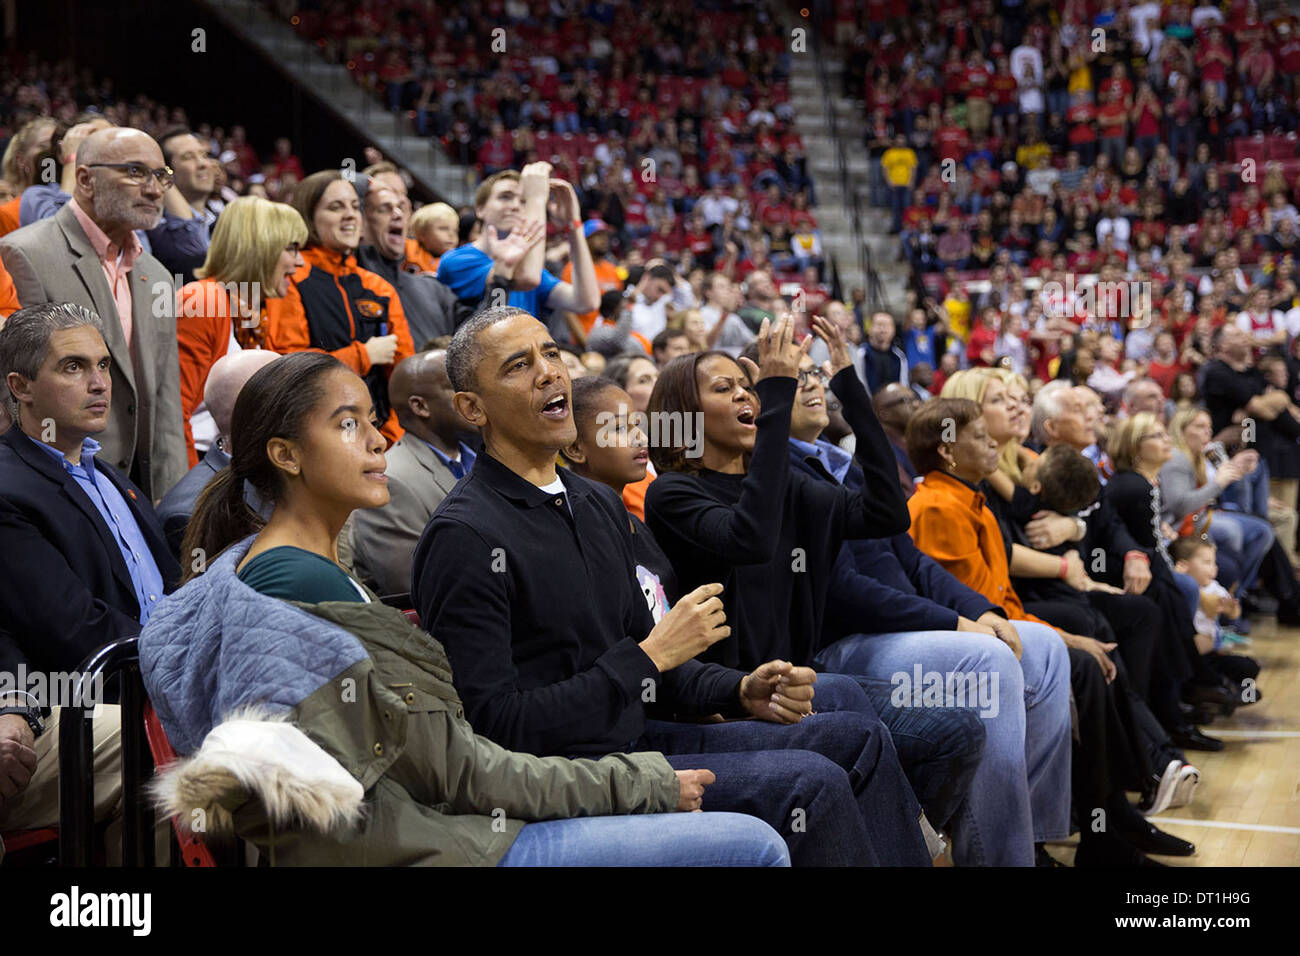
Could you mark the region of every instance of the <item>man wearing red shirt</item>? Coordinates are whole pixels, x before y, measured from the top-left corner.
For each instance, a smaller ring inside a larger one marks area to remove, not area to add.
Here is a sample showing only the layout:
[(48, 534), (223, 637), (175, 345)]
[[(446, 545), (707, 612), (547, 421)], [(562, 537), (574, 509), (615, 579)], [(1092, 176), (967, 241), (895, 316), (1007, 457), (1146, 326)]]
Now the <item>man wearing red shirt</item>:
[(989, 128), (992, 112), (992, 106), (990, 100), (990, 83), (992, 79), (992, 74), (979, 51), (972, 51), (968, 59), (965, 77), (968, 120), (971, 132), (978, 137), (984, 136)]
[(941, 160), (950, 159), (961, 163), (969, 149), (970, 139), (966, 130), (955, 123), (950, 112), (944, 126), (939, 128), (935, 133), (934, 138), (936, 153)]
[(1070, 147), (1078, 152), (1081, 164), (1086, 167), (1091, 166), (1096, 156), (1096, 148), (1097, 134), (1095, 122), (1097, 113), (1095, 108), (1085, 93), (1080, 95), (1067, 111), (1066, 120), (1070, 127), (1069, 134)]
[(1101, 133), (1102, 150), (1110, 157), (1112, 168), (1118, 168), (1122, 162), (1127, 140), (1127, 109), (1122, 101), (1103, 91), (1101, 103), (1097, 111), (1096, 121)]
[(986, 308), (981, 312), (978, 324), (972, 329), (967, 346), (967, 360), (972, 367), (983, 366), (991, 366), (994, 362), (994, 353), (998, 330), (999, 314), (997, 308)]

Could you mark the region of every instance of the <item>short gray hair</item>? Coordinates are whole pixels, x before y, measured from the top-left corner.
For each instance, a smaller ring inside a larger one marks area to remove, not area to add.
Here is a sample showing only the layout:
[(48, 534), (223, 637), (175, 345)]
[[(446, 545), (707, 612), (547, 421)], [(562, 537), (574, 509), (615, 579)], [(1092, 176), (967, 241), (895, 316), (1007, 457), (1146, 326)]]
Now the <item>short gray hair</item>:
[(1073, 386), (1069, 381), (1057, 379), (1044, 385), (1037, 393), (1032, 406), (1031, 431), (1034, 439), (1045, 445), (1049, 442), (1044, 427), (1046, 421), (1058, 418), (1062, 414), (1061, 399)]
[[(55, 332), (89, 326), (104, 336), (104, 326), (99, 316), (93, 311), (75, 303), (45, 303), (16, 310), (0, 327), (0, 374), (6, 381), (9, 372), (16, 372), (29, 380), (35, 379), (48, 354), (51, 338)], [(5, 392), (12, 411), (16, 412), (16, 402), (6, 386)]]
[(486, 309), (474, 315), (458, 328), (446, 351), (446, 370), (453, 389), (457, 392), (474, 390), (477, 386), (477, 371), (484, 352), (477, 342), (481, 332), (495, 323), (520, 315), (533, 316), (525, 309), (509, 306), (498, 306)]

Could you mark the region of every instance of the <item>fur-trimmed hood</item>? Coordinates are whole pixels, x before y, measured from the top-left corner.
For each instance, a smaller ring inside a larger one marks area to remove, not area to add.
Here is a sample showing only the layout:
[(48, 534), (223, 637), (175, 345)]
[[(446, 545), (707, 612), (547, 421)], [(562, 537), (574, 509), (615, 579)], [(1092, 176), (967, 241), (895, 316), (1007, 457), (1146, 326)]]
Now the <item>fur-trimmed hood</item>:
[(233, 829), (232, 811), (256, 797), (271, 822), (278, 827), (300, 826), (322, 832), (354, 826), (362, 817), (363, 787), (332, 757), (286, 718), (254, 706), (235, 713), (209, 732), (195, 755), (181, 758), (159, 773), (150, 787), (158, 808), (177, 819), (182, 827), (206, 833), (224, 833)]

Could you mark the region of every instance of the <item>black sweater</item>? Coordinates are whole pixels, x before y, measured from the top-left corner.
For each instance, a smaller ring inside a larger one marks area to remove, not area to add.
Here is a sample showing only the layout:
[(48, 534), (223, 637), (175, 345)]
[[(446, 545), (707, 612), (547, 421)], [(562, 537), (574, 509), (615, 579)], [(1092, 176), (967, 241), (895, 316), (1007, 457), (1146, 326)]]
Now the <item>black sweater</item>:
[(860, 492), (791, 469), (788, 439), (796, 382), (788, 377), (763, 379), (756, 387), (761, 403), (755, 444), (746, 475), (731, 475), (706, 470), (698, 474), (663, 473), (649, 486), (646, 502), (647, 523), (674, 566), (683, 593), (708, 582), (720, 582), (732, 636), (708, 649), (703, 658), (747, 669), (777, 658), (809, 664), (822, 630), (826, 598), (837, 554), (845, 538), (887, 537), (907, 531), (911, 520), (897, 477), (893, 451), (871, 408), (870, 399), (853, 369), (838, 372), (829, 384), (843, 404), (844, 415), (856, 434), (858, 459), (867, 481)]
[(738, 694), (742, 673), (693, 660), (661, 676), (639, 645), (655, 624), (636, 576), (633, 543), (626, 511), (612, 489), (563, 471), (566, 497), (543, 492), (485, 453), (437, 509), (417, 545), (413, 560), (413, 601), (425, 626), (446, 648), (467, 715), (477, 732), (508, 748), (540, 755), (596, 756), (634, 749), (648, 716), (742, 715)]

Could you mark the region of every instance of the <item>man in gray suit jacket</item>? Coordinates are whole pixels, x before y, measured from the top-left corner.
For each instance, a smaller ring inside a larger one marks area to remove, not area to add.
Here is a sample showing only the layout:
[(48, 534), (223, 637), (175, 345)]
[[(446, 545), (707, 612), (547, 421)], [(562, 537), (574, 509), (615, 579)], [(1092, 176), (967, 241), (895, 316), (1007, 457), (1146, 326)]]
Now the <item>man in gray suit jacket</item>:
[(100, 318), (112, 360), (111, 379), (114, 396), (108, 427), (99, 437), (103, 458), (128, 475), (154, 503), (185, 474), (188, 466), (181, 412), (174, 281), (159, 261), (143, 251), (133, 231), (152, 228), (162, 216), (164, 192), (172, 183), (157, 142), (138, 129), (108, 128), (93, 133), (77, 148), (75, 193), (57, 214), (18, 230), (0, 240), (0, 258), (13, 279), (22, 306), (71, 301), (95, 312)]
[(431, 515), (458, 481), (472, 466), (476, 455), (465, 443), (473, 431), (451, 404), (454, 391), (446, 372), (446, 351), (434, 350), (409, 356), (395, 368), (389, 382), (389, 394), (399, 422), (407, 433), (386, 452), (389, 503), (381, 508), (353, 512), (352, 546), (354, 553), (354, 571), (383, 595), (410, 593), (411, 568), (414, 549)]

